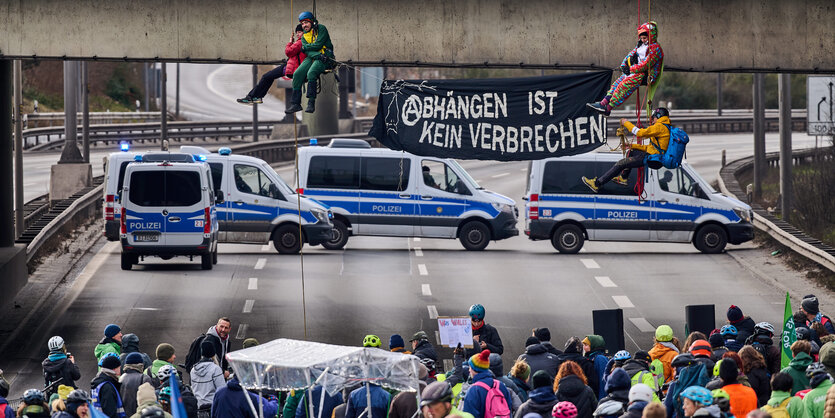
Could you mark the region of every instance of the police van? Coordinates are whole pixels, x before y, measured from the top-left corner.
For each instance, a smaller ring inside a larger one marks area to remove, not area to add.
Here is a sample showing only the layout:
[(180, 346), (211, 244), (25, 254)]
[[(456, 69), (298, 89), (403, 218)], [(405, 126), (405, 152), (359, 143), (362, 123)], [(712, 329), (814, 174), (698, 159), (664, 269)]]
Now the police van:
[(129, 152), (129, 146), (124, 143), (121, 147), (122, 151), (112, 153), (104, 158), (104, 163), (103, 212), (105, 223), (104, 235), (108, 241), (118, 241), (120, 238), (120, 223), (121, 211), (120, 192), (123, 186), (125, 172), (127, 165), (135, 161), (136, 156), (141, 154), (133, 152)]
[(482, 189), (455, 160), (418, 156), (386, 149), (372, 149), (366, 141), (354, 139), (333, 139), (328, 147), (310, 146), (299, 149), (299, 192), (330, 205), (333, 214), (334, 237), (322, 245), (329, 249), (342, 249), (352, 235), (419, 237), (458, 239), (467, 250), (483, 250), (491, 240), (499, 240), (518, 235), (516, 224), (518, 214), (513, 199)]
[(147, 161), (138, 155), (135, 162), (127, 164), (120, 196), (121, 210), (120, 218), (121, 266), (122, 270), (129, 270), (147, 256), (157, 256), (166, 260), (177, 256), (200, 257), (202, 269), (207, 270), (217, 263), (218, 221), (215, 205), (223, 196), (216, 196), (208, 164), (191, 162)]
[(577, 253), (582, 247), (585, 240), (653, 242), (692, 242), (697, 249), (705, 253), (720, 253), (728, 243), (739, 244), (753, 239), (752, 212), (750, 206), (736, 199), (718, 193), (685, 162), (675, 169), (662, 168), (646, 170), (643, 186), (644, 196), (636, 195), (637, 168), (631, 171), (627, 186), (608, 181), (596, 194), (580, 181), (583, 176), (591, 178), (600, 176), (623, 156), (616, 153), (588, 153), (575, 156), (544, 159), (530, 162), (525, 201), (525, 234), (532, 240), (549, 240), (560, 253)]
[[(331, 239), (333, 228), (329, 208), (321, 203), (298, 194), (280, 178), (273, 168), (263, 160), (249, 156), (233, 154), (230, 148), (220, 148), (216, 154), (199, 147), (181, 146), (179, 152), (201, 156), (209, 164), (217, 195), (225, 197), (217, 206), (220, 227), (219, 242), (224, 243), (240, 243), (265, 244), (272, 242), (275, 249), (282, 254), (294, 254), (301, 250), (303, 243), (318, 245)], [(298, 227), (301, 219), (301, 235)]]

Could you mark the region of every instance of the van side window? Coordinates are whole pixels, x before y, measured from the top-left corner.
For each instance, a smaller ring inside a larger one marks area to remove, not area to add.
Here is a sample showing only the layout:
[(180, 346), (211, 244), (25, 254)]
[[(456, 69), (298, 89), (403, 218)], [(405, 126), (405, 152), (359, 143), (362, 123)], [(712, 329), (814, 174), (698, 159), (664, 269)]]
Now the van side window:
[(596, 176), (595, 169), (595, 164), (591, 162), (571, 161), (550, 161), (545, 164), (542, 176), (542, 181), (541, 194), (594, 194), (591, 190), (581, 182), (581, 178), (585, 176), (589, 178)]
[(121, 195), (121, 194), (124, 184), (125, 171), (128, 164), (132, 162), (133, 161), (125, 161), (120, 164), (119, 172), (118, 177), (118, 183), (115, 195)]
[(360, 182), (360, 157), (315, 156), (311, 158), (308, 170), (307, 188), (313, 188), (358, 189)]
[(430, 160), (422, 160), (421, 165), (423, 179), (425, 185), (450, 193), (468, 195), (472, 194), (464, 183), (452, 169), (446, 164), (442, 162)]
[(673, 193), (707, 199), (709, 199), (696, 181), (685, 171), (679, 167), (675, 169), (662, 168), (658, 170), (659, 181), (659, 185), (662, 190)]
[(270, 198), (280, 199), (282, 198), (277, 188), (263, 172), (258, 167), (240, 164), (235, 164), (233, 168), (235, 182), (237, 190), (243, 193), (259, 195)]
[(381, 158), (367, 157), (362, 159), (362, 166), (361, 189), (373, 190), (400, 191), (407, 189), (409, 183), (410, 165), (410, 159), (406, 158)]
[(211, 171), (212, 182), (214, 186), (215, 190), (220, 190), (221, 188), (223, 177), (223, 171), (224, 165), (221, 163), (209, 163)]

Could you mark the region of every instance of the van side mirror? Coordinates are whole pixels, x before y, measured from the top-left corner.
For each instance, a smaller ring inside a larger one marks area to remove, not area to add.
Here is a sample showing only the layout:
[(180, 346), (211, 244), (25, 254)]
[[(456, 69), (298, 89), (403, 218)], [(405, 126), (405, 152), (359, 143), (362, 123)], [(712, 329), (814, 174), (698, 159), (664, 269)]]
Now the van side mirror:
[(270, 183), (269, 186), (269, 191), (270, 197), (271, 197), (275, 199), (282, 199), (281, 193), (280, 192), (278, 188), (274, 183)]
[(223, 192), (219, 190), (215, 191), (215, 204), (220, 204), (224, 203), (224, 199)]

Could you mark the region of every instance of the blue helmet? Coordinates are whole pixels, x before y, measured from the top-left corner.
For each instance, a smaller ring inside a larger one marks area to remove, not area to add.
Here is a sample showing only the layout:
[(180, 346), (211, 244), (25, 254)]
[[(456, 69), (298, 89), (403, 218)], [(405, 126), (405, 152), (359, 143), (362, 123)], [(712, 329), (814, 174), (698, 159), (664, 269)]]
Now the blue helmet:
[(299, 18), (298, 17), (299, 22), (306, 20), (315, 21), (314, 16), (311, 12), (307, 11), (305, 11), (300, 13)]
[(477, 320), (483, 320), (485, 315), (485, 308), (480, 304), (475, 304), (470, 307), (469, 311), (469, 315), (472, 319)]
[(704, 406), (709, 406), (713, 404), (713, 396), (710, 390), (700, 386), (690, 386), (683, 391), (680, 396), (691, 400)]
[(732, 325), (725, 325), (720, 329), (720, 333), (723, 337), (730, 336), (735, 337), (738, 335), (738, 331), (736, 327)]
[(616, 361), (623, 361), (631, 359), (631, 355), (628, 351), (624, 350), (619, 350), (621, 351), (616, 352), (613, 358)]

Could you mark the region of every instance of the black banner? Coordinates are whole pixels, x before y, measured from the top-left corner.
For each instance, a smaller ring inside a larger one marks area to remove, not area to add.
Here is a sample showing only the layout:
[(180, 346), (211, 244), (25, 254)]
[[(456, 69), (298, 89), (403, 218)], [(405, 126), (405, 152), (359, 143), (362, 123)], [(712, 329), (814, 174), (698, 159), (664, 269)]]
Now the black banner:
[(606, 118), (587, 107), (586, 103), (599, 100), (605, 94), (612, 76), (611, 70), (554, 76), (502, 79), (438, 80), (385, 80), (382, 84), (377, 113), (369, 134), (391, 149), (402, 150), (418, 155), (448, 158), (510, 161), (515, 160), (531, 160), (584, 153), (593, 150), (606, 142)]

